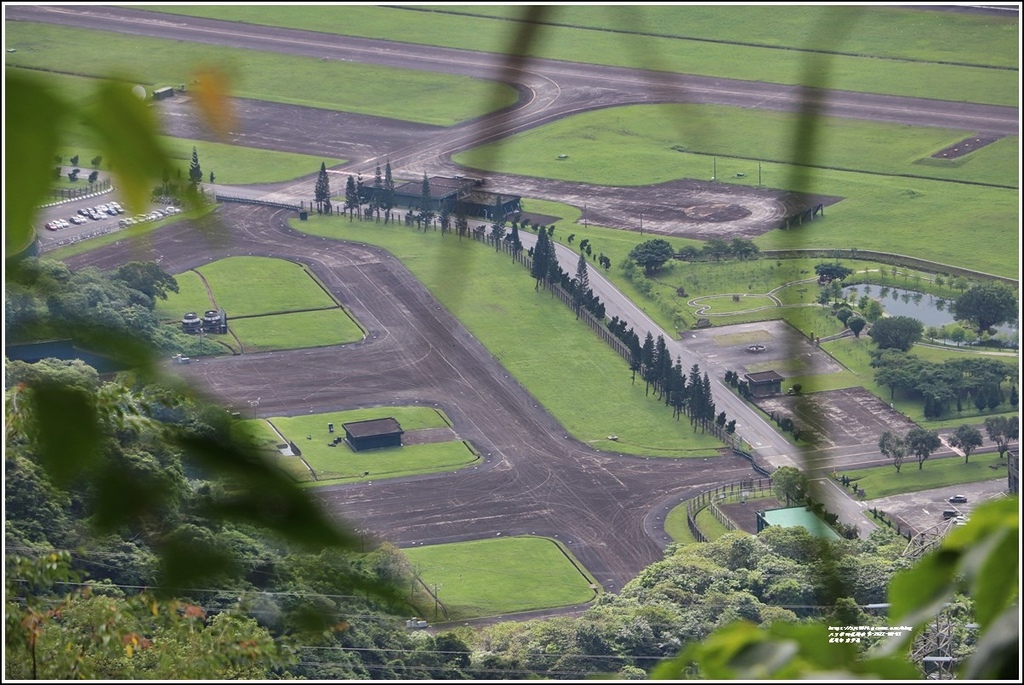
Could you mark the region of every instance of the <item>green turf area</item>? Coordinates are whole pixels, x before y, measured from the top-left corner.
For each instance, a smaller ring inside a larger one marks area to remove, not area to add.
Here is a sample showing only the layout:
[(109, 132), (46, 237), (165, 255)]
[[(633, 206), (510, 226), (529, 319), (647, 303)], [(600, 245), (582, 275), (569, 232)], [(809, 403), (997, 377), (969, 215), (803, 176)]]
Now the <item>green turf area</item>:
[(319, 286), (308, 271), (301, 265), (283, 260), (259, 257), (236, 256), (215, 261), (198, 268), (213, 292), (218, 306), (225, 309), (230, 317), (237, 317), (311, 309), (320, 309), (338, 306), (333, 298)]
[[(572, 311), (546, 292), (536, 292), (528, 271), (488, 246), (450, 234), (423, 233), (411, 228), (312, 215), (307, 222), (294, 221), (293, 228), (315, 235), (380, 245), (397, 256), (448, 310), (452, 312), (573, 436), (604, 451), (672, 457), (712, 455), (722, 444), (708, 435), (693, 431), (687, 420), (675, 421), (669, 408), (645, 395), (643, 383), (633, 384), (626, 363), (588, 328), (576, 320)], [(609, 435), (618, 435), (619, 441), (607, 440)]]
[[(389, 417), (395, 418), (406, 433), (420, 429), (450, 427), (452, 422), (440, 411), (429, 407), (386, 407), (290, 417), (272, 417), (267, 420), (244, 420), (235, 425), (235, 435), (259, 448), (270, 449), (269, 457), (297, 480), (309, 484), (335, 483), (347, 481), (365, 481), (456, 470), (476, 463), (479, 458), (465, 442), (458, 440), (355, 452), (343, 441), (332, 447), (327, 445), (335, 439), (345, 435), (343, 424), (359, 421)], [(301, 457), (280, 455), (274, 446), (283, 442), (271, 425), (300, 449)], [(335, 433), (328, 432), (328, 423), (334, 423)]]
[[(287, 181), (317, 173), (322, 162), (329, 168), (343, 164), (348, 160), (336, 158), (323, 158), (300, 154), (272, 151), (206, 141), (197, 141), (160, 135), (160, 139), (171, 160), (172, 168), (180, 169), (183, 179), (188, 177), (193, 147), (195, 147), (204, 176), (204, 182), (208, 181), (210, 172), (214, 173), (216, 183), (234, 185), (261, 184)], [(92, 169), (91, 160), (97, 156), (104, 156), (100, 150), (84, 145), (66, 146), (61, 150), (65, 166), (70, 164), (69, 158), (79, 154), (79, 166), (82, 170), (78, 184), (65, 184), (69, 187), (83, 187), (85, 180)], [(110, 162), (104, 157), (99, 167), (105, 177), (109, 176)]]
[(998, 463), (998, 454), (973, 455), (965, 465), (963, 458), (959, 457), (926, 460), (920, 470), (914, 455), (909, 455), (897, 474), (894, 466), (885, 466), (840, 473), (856, 480), (856, 485), (867, 492), (867, 498), (876, 499), (901, 494), (960, 484), (998, 479), (1006, 481), (1006, 465), (990, 468)]
[(703, 508), (695, 517), (695, 522), (702, 533), (707, 537), (709, 541), (714, 541), (731, 531), (717, 520), (711, 512), (709, 508)]
[[(1008, 138), (1003, 147), (985, 147), (969, 155), (972, 159), (953, 169), (913, 164), (965, 133), (863, 122), (828, 120), (820, 147), (812, 154), (816, 169), (775, 162), (762, 162), (760, 175), (765, 186), (845, 198), (825, 209), (825, 218), (794, 229), (770, 231), (754, 240), (761, 249), (854, 248), (901, 254), (1011, 277), (1019, 272), (1018, 250), (1006, 248), (1018, 236), (1017, 137)], [(502, 172), (612, 185), (641, 185), (681, 178), (710, 179), (716, 165), (718, 178), (731, 184), (758, 185), (758, 159), (774, 156), (788, 160), (789, 132), (797, 120), (791, 115), (717, 106), (681, 105), (620, 107), (585, 113), (522, 133), (501, 143), (501, 157), (485, 157), (486, 146), (455, 156), (460, 163), (487, 168), (486, 160), (499, 159)], [(743, 159), (715, 157), (723, 152), (740, 155)], [(683, 145), (683, 133), (694, 137), (690, 145)], [(974, 183), (1000, 183), (1008, 187), (993, 187)], [(972, 250), (962, 249), (969, 236)], [(556, 159), (562, 153), (571, 155), (567, 160)], [(682, 144), (687, 153), (671, 149)]]
[(229, 319), (229, 328), (241, 344), (243, 352), (319, 347), (362, 340), (363, 333), (346, 311), (338, 308), (331, 309)]
[(597, 582), (574, 560), (569, 552), (555, 541), (537, 537), (522, 536), (407, 548), (402, 550), (422, 581), (448, 610), (448, 615), (439, 614), (439, 620), (459, 620), (565, 606), (587, 602), (596, 598), (598, 591), (590, 586)]
[[(137, 38), (116, 33), (25, 22), (8, 22), (5, 27), (5, 44), (18, 52), (5, 55), (7, 66), (36, 70), (41, 75), (51, 71), (66, 72), (72, 70), (77, 77), (96, 78), (121, 75), (129, 89), (135, 78), (150, 91), (163, 86), (192, 85), (199, 70), (213, 63), (230, 78), (228, 88), (232, 96), (379, 116), (446, 127), (516, 102), (517, 94), (513, 88), (473, 78), (360, 64), (339, 60), (325, 60), (153, 38)], [(69, 70), (65, 50), (74, 51), (74, 66)]]
[[(797, 146), (794, 133), (804, 123), (797, 114), (717, 105), (668, 104), (664, 105), (629, 105), (581, 113), (518, 134), (513, 138), (486, 145), (455, 155), (454, 159), (467, 166), (494, 170), (492, 159), (500, 160), (501, 169), (543, 178), (556, 178), (619, 186), (645, 185), (680, 178), (711, 178), (716, 167), (718, 178), (739, 185), (758, 186), (758, 162), (773, 163), (769, 170), (762, 164), (762, 183), (775, 188), (788, 172), (781, 165), (800, 163), (822, 168), (969, 181), (1015, 187), (1016, 181), (1015, 137), (1005, 138), (1001, 147), (984, 147), (962, 158), (958, 166), (921, 165), (917, 162), (975, 133), (969, 130), (953, 130), (824, 117), (820, 119), (820, 131), (813, 151)], [(558, 154), (567, 154), (569, 159), (559, 159)]]
[(179, 325), (183, 313), (191, 311), (201, 313), (207, 309), (222, 308), (227, 312), (230, 336), (215, 336), (237, 353), (334, 345), (361, 340), (365, 334), (358, 324), (320, 285), (311, 273), (298, 264), (279, 259), (256, 257), (228, 257), (176, 275), (180, 292), (169, 294), (167, 300), (158, 300), (157, 315), (170, 325)]
[[(870, 8), (825, 10), (819, 7), (622, 7), (587, 7), (556, 7), (550, 22), (596, 27), (592, 30), (563, 26), (545, 26), (532, 43), (529, 53), (537, 57), (788, 84), (805, 82), (809, 71), (835, 89), (1017, 105), (1019, 27), (1016, 20)], [(317, 8), (287, 7), (177, 6), (159, 7), (161, 11), (407, 42), (493, 52), (507, 51), (517, 25), (501, 19), (421, 12), (414, 8), (384, 7), (346, 7), (344, 12), (326, 13)], [(763, 42), (784, 47), (866, 55), (861, 58), (710, 41)], [(464, 6), (457, 12), (505, 12), (514, 10)], [(999, 69), (956, 64), (994, 65)]]

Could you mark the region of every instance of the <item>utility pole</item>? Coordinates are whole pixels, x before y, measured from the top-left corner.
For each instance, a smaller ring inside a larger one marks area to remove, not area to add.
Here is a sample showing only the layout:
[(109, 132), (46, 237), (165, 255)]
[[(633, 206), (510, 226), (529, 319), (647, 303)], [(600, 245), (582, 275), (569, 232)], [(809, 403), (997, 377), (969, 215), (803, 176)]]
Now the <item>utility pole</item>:
[(643, 215), (642, 210), (639, 214), (640, 224), (640, 233), (642, 236), (643, 232)]
[(585, 229), (586, 227), (587, 229), (587, 206), (585, 202), (584, 207), (583, 216)]
[(758, 187), (760, 188), (762, 185), (761, 163), (759, 160), (758, 165)]

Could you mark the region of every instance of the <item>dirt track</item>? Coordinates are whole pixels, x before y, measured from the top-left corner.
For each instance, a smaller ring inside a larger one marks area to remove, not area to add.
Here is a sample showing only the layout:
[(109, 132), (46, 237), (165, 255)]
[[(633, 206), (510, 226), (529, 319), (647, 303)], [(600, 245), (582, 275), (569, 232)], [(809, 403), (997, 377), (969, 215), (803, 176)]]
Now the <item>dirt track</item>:
[(486, 456), (484, 465), (457, 473), (325, 488), (319, 492), (329, 508), (355, 524), (403, 546), (518, 534), (547, 535), (562, 540), (607, 589), (617, 590), (645, 566), (659, 559), (664, 540), (645, 534), (644, 520), (654, 502), (673, 496), (681, 497), (713, 484), (751, 474), (749, 464), (736, 456), (691, 460), (650, 459), (600, 454), (566, 436), (562, 428), (425, 289), (398, 261), (379, 250), (305, 236), (285, 227), (293, 212), (242, 205), (222, 205), (215, 214), (223, 226), (217, 231), (175, 225), (157, 231), (148, 245), (126, 242), (67, 260), (72, 269), (90, 265), (108, 269), (131, 259), (160, 259), (164, 269), (173, 273), (233, 254), (271, 255), (306, 264), (370, 331), (363, 344), (207, 359), (174, 368), (225, 403), (240, 408), (259, 396), (260, 415), (287, 415), (385, 405), (429, 404), (443, 409), (454, 422), (454, 431)]

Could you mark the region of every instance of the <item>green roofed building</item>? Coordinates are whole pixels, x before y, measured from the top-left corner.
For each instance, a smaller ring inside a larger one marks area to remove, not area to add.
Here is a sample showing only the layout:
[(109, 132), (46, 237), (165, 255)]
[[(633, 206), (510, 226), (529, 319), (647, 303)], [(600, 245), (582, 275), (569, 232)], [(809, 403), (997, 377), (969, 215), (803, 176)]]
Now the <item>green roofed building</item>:
[(839, 539), (841, 537), (805, 506), (790, 507), (766, 510), (757, 512), (757, 531), (761, 532), (765, 528), (772, 525), (784, 527), (803, 527), (816, 536), (828, 539)]

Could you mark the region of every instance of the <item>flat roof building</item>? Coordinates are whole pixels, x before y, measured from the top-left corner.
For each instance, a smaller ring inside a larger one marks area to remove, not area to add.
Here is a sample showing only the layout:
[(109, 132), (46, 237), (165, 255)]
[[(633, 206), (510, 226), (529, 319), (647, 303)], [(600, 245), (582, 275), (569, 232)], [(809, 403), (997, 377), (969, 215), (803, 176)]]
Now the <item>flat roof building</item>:
[(397, 447), (401, 446), (403, 431), (398, 421), (391, 417), (347, 423), (342, 425), (346, 434), (346, 441), (354, 451), (362, 451), (390, 447)]

